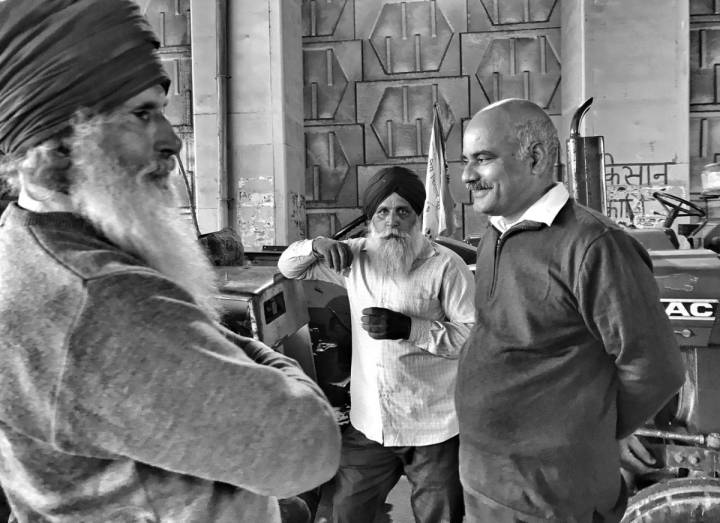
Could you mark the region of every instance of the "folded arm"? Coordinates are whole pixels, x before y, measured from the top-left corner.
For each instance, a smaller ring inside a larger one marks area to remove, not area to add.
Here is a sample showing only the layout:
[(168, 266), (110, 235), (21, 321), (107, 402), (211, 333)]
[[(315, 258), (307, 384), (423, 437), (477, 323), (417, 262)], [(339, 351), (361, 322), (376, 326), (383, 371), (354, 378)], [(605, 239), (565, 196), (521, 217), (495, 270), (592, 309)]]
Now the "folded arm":
[(335, 473), (339, 458), (339, 434), (332, 409), (318, 387), (291, 361), (254, 340), (225, 334), (182, 291), (165, 279), (143, 275), (123, 276), (90, 285), (87, 302), (69, 344), (67, 361), (57, 395), (55, 436), (59, 445), (74, 453), (111, 458), (121, 456), (174, 472), (227, 483), (261, 494), (283, 497), (306, 491), (326, 481)]

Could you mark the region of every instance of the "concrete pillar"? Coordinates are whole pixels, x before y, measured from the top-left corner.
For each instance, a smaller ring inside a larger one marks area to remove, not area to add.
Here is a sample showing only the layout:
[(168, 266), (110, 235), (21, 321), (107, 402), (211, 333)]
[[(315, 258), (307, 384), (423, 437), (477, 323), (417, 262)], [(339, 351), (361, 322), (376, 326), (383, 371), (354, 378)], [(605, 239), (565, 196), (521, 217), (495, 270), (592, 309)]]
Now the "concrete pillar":
[(219, 216), (218, 169), (218, 102), (216, 78), (216, 21), (214, 5), (206, 0), (191, 0), (191, 28), (193, 103), (193, 124), (195, 136), (195, 202), (199, 227), (202, 234), (220, 229)]
[[(260, 250), (263, 245), (286, 244), (304, 236), (305, 220), (303, 108), (302, 89), (301, 0), (256, 0), (251, 2), (228, 0), (228, 37), (227, 128), (228, 150), (227, 164), (229, 187), (227, 195), (230, 199), (229, 224), (241, 237), (246, 250)], [(216, 77), (217, 50), (215, 4), (206, 0), (191, 0), (196, 172), (196, 200), (201, 232), (217, 230), (222, 224), (218, 169), (218, 93)]]
[(229, 13), (230, 44), (229, 49), (229, 136), (231, 143), (229, 157), (234, 185), (234, 208), (233, 225), (242, 238), (246, 250), (259, 250), (264, 245), (283, 245), (301, 237), (305, 228), (304, 174), (304, 147), (302, 85), (301, 0), (257, 0), (250, 2), (230, 2)]
[[(689, 187), (689, 1), (668, 0), (562, 0), (562, 115), (561, 142), (568, 137), (571, 115), (589, 96), (595, 99), (580, 129), (582, 136), (603, 135), (605, 139), (605, 152), (611, 154), (616, 164), (654, 164), (667, 163), (668, 184)], [(661, 177), (650, 179), (651, 185), (663, 185)], [(655, 174), (662, 166), (649, 169)]]

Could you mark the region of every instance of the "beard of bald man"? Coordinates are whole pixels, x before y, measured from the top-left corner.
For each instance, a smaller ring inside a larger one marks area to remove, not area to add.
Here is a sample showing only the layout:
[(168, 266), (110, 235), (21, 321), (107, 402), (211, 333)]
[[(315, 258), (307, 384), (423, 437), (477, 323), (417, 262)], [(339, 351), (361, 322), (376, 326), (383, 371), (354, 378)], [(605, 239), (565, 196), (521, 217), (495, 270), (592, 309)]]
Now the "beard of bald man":
[(106, 125), (114, 117), (102, 115), (75, 124), (73, 136), (70, 140), (72, 167), (69, 195), (76, 210), (112, 242), (125, 251), (133, 254), (189, 292), (198, 304), (216, 320), (219, 316), (214, 300), (217, 290), (214, 271), (199, 243), (190, 222), (179, 216), (179, 197), (169, 178), (174, 162), (167, 160), (153, 160), (143, 167), (129, 168), (102, 147)]
[(378, 229), (372, 221), (369, 222), (369, 228), (366, 245), (371, 263), (370, 265), (377, 273), (392, 277), (405, 276), (409, 274), (413, 263), (421, 251), (425, 238), (422, 232), (422, 225), (417, 216), (410, 232), (403, 232), (395, 228), (386, 228)]

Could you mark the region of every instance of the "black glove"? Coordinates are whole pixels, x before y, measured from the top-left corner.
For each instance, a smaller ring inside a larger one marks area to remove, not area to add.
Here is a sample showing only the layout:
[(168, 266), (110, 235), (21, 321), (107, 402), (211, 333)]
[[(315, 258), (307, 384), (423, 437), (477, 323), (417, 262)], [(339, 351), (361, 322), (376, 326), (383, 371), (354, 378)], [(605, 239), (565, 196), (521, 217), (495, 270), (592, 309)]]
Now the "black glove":
[(385, 308), (375, 307), (362, 309), (362, 328), (368, 332), (373, 339), (387, 339), (392, 340), (403, 339), (407, 340), (410, 334), (411, 328), (411, 318), (403, 314)]
[(318, 237), (312, 241), (312, 251), (318, 259), (323, 260), (329, 267), (337, 272), (341, 272), (352, 264), (353, 257), (352, 252), (349, 246), (342, 242), (322, 237)]

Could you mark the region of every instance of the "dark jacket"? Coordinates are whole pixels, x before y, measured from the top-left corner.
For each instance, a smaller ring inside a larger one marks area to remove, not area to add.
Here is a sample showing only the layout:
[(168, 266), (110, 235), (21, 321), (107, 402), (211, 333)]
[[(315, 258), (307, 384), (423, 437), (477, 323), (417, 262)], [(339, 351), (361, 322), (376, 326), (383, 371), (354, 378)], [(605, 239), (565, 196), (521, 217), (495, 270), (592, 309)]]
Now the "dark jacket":
[(549, 227), (535, 222), (520, 222), (500, 237), (499, 232), (489, 225), (478, 246), (476, 281), (476, 326), (460, 360), (456, 397), (461, 439), (461, 479), (472, 495), (515, 511), (530, 522), (542, 518), (565, 523), (582, 520), (594, 511), (607, 511), (617, 502), (620, 486), (617, 438), (625, 437), (651, 417), (682, 386), (684, 369), (671, 326), (661, 306), (648, 254), (637, 242), (608, 219), (569, 200)]

